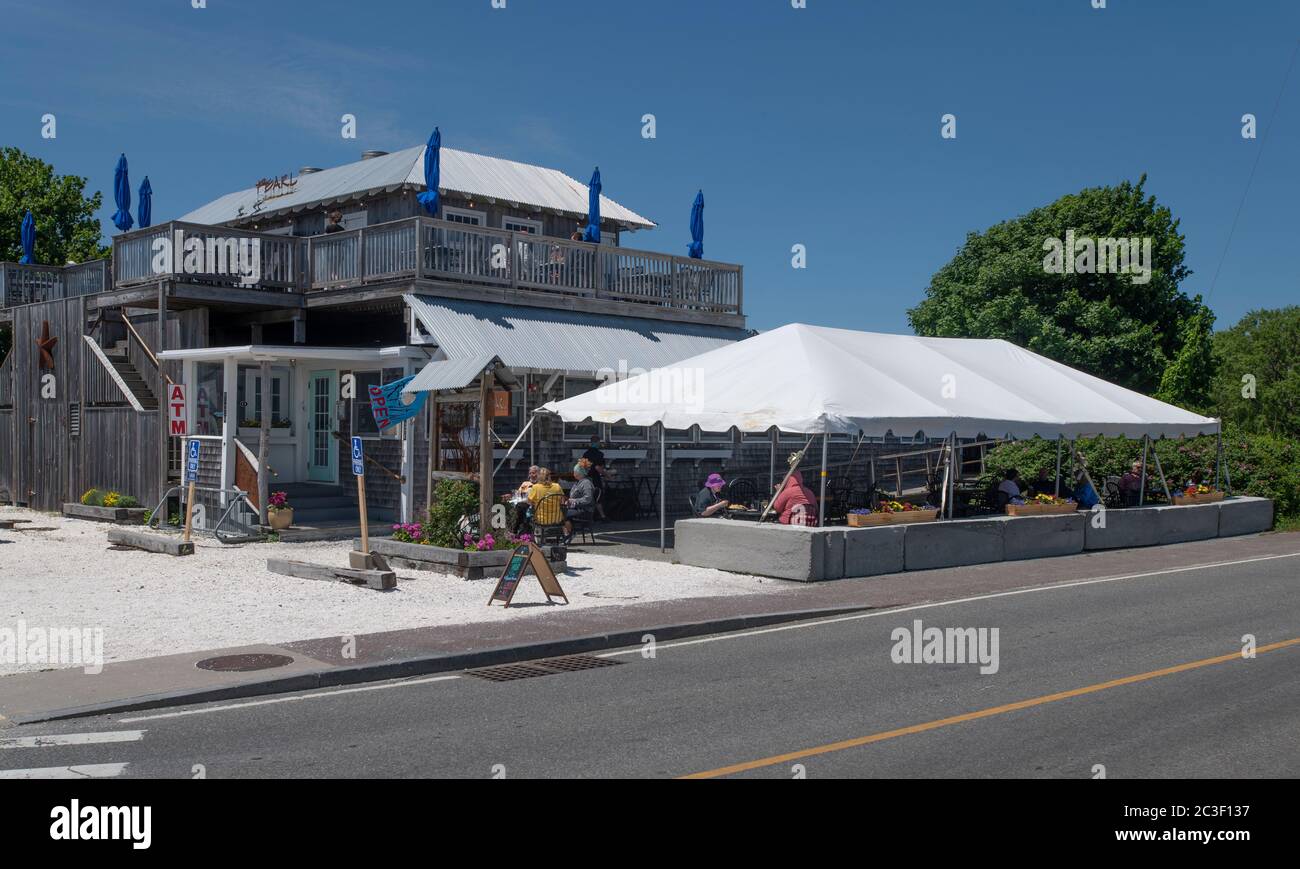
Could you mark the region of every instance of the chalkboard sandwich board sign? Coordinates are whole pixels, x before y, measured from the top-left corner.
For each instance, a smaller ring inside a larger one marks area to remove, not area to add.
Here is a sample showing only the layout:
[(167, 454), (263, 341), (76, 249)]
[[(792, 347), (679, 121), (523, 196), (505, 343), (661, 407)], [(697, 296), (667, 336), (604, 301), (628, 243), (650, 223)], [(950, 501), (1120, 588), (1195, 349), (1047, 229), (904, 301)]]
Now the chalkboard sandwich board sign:
[(536, 575), (549, 603), (556, 603), (552, 598), (562, 598), (565, 604), (569, 603), (567, 597), (543, 552), (533, 544), (521, 544), (514, 551), (494, 589), (488, 603), (489, 607), (498, 600), (508, 607), (518, 586), (529, 569)]

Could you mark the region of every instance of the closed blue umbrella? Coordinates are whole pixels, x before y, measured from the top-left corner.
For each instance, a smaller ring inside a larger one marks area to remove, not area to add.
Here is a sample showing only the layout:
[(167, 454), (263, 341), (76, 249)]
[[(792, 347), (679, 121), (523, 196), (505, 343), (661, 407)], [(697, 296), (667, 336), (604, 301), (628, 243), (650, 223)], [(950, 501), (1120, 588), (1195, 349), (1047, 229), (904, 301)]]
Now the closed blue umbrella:
[(703, 257), (703, 248), (704, 226), (703, 220), (704, 198), (701, 190), (697, 194), (692, 207), (690, 222), (690, 228), (692, 240), (688, 247), (688, 257), (699, 259)]
[(33, 252), (36, 238), (36, 231), (33, 214), (27, 209), (21, 224), (21, 243), (23, 252), (19, 262), (23, 264), (34, 264)]
[(588, 222), (584, 232), (583, 240), (592, 243), (600, 243), (600, 198), (602, 187), (599, 168), (597, 166), (589, 183), (589, 199)]
[(120, 231), (125, 232), (133, 226), (133, 220), (129, 212), (131, 201), (131, 194), (129, 185), (128, 166), (126, 156), (122, 154), (117, 163), (115, 171), (114, 188), (115, 202), (118, 210), (113, 217), (113, 222)]
[(427, 143), (424, 158), (424, 171), (426, 190), (418, 194), (417, 198), (420, 204), (430, 216), (436, 216), (439, 204), (440, 162), (440, 155), (441, 137), (439, 127), (435, 128)]
[(146, 176), (143, 181), (139, 189), (137, 212), (138, 224), (140, 228), (145, 228), (151, 226), (151, 208), (152, 190), (148, 176)]

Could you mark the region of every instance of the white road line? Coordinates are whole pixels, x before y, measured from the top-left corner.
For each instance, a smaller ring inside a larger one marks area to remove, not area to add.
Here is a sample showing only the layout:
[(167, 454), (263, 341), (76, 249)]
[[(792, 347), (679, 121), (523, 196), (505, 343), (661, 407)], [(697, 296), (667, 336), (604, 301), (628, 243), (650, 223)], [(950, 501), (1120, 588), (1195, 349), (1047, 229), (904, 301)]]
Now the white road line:
[(62, 779), (107, 778), (117, 777), (128, 767), (128, 763), (107, 763), (103, 764), (90, 764), (71, 766), (6, 770), (0, 770), (0, 780), (9, 779)]
[(408, 687), (436, 682), (460, 679), (459, 675), (453, 674), (407, 680), (394, 683), (382, 683), (351, 688), (279, 697), (212, 707), (203, 707), (175, 712), (118, 719), (122, 723), (129, 723), (181, 717), (267, 705), (294, 702), (348, 694)]
[[(1175, 573), (1245, 564), (1300, 556), (1299, 552), (1183, 567), (1142, 573), (1082, 580), (1054, 585), (1027, 588), (950, 600), (795, 623), (750, 631), (729, 633), (689, 640), (657, 644), (656, 649), (673, 648), (742, 638), (777, 632), (802, 629), (841, 622), (1010, 596), (1165, 575)], [(181, 711), (118, 719), (122, 724), (175, 718), (275, 704), (301, 701), (362, 692), (412, 687), (461, 678), (454, 674), (304, 694), (279, 697), (212, 707), (202, 707)], [(596, 657), (611, 657), (641, 653), (642, 647), (636, 647), (603, 653)]]
[[(772, 633), (803, 629), (881, 616), (892, 616), (900, 613), (1012, 596), (1129, 580), (1133, 580), (1203, 569), (1232, 566), (1300, 556), (1299, 552), (1167, 569), (1142, 573), (1075, 581), (1053, 585), (1033, 587), (902, 607), (886, 608), (869, 612), (805, 621), (742, 632), (734, 632), (694, 639), (655, 644), (656, 650), (738, 639)], [(596, 657), (610, 657), (640, 654), (644, 647), (637, 646), (600, 654)]]
[(0, 750), (7, 749), (38, 748), (43, 747), (128, 742), (142, 740), (145, 730), (123, 730), (106, 732), (90, 733), (56, 734), (7, 738), (0, 738)]

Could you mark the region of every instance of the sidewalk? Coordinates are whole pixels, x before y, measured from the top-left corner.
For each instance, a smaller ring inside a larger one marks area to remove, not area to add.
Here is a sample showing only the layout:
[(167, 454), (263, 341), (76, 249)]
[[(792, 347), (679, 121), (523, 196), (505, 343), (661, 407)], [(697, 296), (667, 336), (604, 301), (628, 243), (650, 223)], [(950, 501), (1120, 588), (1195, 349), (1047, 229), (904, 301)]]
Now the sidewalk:
[[(662, 641), (857, 610), (896, 607), (1108, 577), (1131, 576), (1273, 556), (1300, 556), (1300, 534), (1270, 534), (1133, 550), (1116, 550), (1049, 559), (918, 572), (782, 588), (781, 593), (732, 594), (579, 609), (545, 608), (546, 618), (529, 617), (526, 611), (546, 604), (503, 611), (503, 617), (489, 622), (432, 626), (361, 634), (325, 637), (165, 656), (107, 664), (99, 675), (90, 676), (77, 669), (18, 674), (0, 679), (0, 726), (82, 714), (152, 708), (387, 679), (639, 644), (647, 632)], [(209, 657), (248, 652), (279, 654), (294, 658), (288, 666), (251, 673), (217, 673), (196, 669), (195, 662)], [(485, 582), (473, 584), (487, 594), (491, 590)], [(354, 646), (355, 657), (344, 657), (348, 646)]]

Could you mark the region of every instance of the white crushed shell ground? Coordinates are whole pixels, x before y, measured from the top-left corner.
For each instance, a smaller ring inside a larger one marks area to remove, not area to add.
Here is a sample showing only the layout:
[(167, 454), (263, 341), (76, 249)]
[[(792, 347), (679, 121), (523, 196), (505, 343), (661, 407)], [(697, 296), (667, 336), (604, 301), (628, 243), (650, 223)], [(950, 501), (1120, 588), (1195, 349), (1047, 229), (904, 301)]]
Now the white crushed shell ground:
[[(51, 530), (0, 531), (0, 636), (18, 631), (20, 621), (28, 628), (103, 629), (105, 663), (208, 649), (439, 625), (542, 618), (561, 611), (695, 597), (782, 592), (794, 584), (709, 569), (570, 551), (568, 572), (559, 576), (571, 605), (548, 606), (536, 581), (522, 582), (510, 609), (485, 605), (493, 583), (397, 568), (398, 589), (383, 593), (339, 582), (311, 581), (267, 572), (266, 560), (270, 556), (346, 566), (348, 542), (221, 544), (209, 537), (195, 536), (196, 555), (180, 558), (147, 552), (109, 549), (105, 536), (111, 525), (10, 507), (0, 507), (0, 518), (31, 519), (27, 527)], [(60, 666), (47, 663), (19, 663), (0, 646), (0, 675)]]

